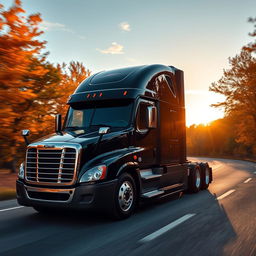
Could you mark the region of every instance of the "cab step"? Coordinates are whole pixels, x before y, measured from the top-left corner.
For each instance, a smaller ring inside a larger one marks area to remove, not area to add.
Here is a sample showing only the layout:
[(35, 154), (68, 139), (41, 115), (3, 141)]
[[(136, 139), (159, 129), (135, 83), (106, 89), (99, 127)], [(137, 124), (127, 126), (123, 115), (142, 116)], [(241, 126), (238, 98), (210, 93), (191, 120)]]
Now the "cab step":
[(148, 192), (143, 193), (142, 196), (144, 198), (152, 198), (158, 196), (163, 196), (163, 194), (168, 195), (173, 194), (184, 191), (183, 186), (185, 184), (181, 183), (176, 183), (178, 184), (175, 184), (158, 189), (153, 190)]
[(144, 180), (150, 180), (159, 178), (163, 175), (159, 174), (154, 174), (150, 175), (146, 175), (141, 178)]
[(164, 194), (164, 191), (158, 190), (152, 190), (154, 191), (150, 191), (142, 194), (142, 197), (145, 198), (151, 198)]
[(175, 190), (179, 188), (182, 188), (184, 184), (182, 183), (176, 183), (178, 184), (174, 184), (169, 186), (164, 187), (158, 190), (160, 190), (166, 192), (168, 192), (172, 190)]
[(157, 179), (163, 176), (161, 175), (163, 174), (155, 173), (154, 173), (152, 169), (143, 169), (145, 170), (140, 170), (140, 175), (142, 180), (150, 180)]

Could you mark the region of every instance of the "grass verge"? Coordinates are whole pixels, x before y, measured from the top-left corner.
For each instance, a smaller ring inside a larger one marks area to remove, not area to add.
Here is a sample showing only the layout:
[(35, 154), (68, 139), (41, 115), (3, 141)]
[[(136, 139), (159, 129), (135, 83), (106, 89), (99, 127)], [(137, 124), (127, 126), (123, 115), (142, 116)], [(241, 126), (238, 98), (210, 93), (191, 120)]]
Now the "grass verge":
[(0, 188), (0, 201), (11, 199), (17, 198), (16, 197), (16, 190), (11, 188)]

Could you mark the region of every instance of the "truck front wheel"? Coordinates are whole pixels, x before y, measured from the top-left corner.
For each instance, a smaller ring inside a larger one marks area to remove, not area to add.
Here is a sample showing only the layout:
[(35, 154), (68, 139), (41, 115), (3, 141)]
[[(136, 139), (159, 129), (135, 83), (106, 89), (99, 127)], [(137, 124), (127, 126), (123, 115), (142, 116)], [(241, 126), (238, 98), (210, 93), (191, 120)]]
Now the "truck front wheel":
[(113, 211), (113, 214), (116, 219), (122, 219), (127, 218), (132, 215), (133, 212), (136, 204), (137, 197), (137, 193), (135, 183), (133, 177), (127, 173), (124, 173), (119, 177), (117, 186), (115, 192), (115, 203)]

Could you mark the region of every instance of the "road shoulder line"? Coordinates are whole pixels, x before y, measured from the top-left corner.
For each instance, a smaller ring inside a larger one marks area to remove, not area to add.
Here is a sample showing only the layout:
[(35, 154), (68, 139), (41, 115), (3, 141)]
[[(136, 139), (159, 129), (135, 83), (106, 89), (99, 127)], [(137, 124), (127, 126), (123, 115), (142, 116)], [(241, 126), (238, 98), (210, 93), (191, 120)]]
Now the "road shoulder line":
[(242, 183), (247, 183), (253, 179), (251, 178), (249, 178), (247, 179)]
[(16, 206), (18, 207), (13, 207), (4, 209), (0, 209), (0, 212), (2, 212), (6, 211), (13, 210), (25, 207), (23, 206)]
[(138, 241), (141, 243), (149, 242), (150, 241), (160, 236), (170, 230), (174, 228), (180, 224), (184, 222), (192, 217), (196, 215), (196, 214), (192, 213), (194, 214), (187, 214), (180, 218), (163, 227), (156, 231), (145, 237)]
[(221, 200), (228, 196), (237, 190), (234, 189), (232, 189), (228, 191), (220, 196), (215, 199), (217, 200)]

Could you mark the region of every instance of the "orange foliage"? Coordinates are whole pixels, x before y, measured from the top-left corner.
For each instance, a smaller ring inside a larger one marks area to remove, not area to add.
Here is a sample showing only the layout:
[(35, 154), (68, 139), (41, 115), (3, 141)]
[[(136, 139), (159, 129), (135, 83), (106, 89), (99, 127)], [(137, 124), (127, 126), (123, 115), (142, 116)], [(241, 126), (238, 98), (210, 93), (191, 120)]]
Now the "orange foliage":
[(20, 134), (20, 130), (30, 128), (32, 135), (30, 139), (34, 139), (39, 137), (54, 130), (53, 123), (54, 115), (59, 111), (64, 112), (67, 99), (80, 82), (90, 75), (90, 71), (86, 70), (82, 63), (76, 62), (72, 62), (68, 65), (64, 64), (56, 66), (46, 61), (47, 55), (41, 52), (45, 47), (46, 42), (38, 40), (38, 37), (43, 32), (39, 30), (38, 25), (42, 20), (39, 14), (34, 14), (27, 17), (23, 16), (25, 12), (21, 6), (21, 2), (16, 0), (13, 6), (5, 11), (3, 5), (0, 5), (0, 116), (1, 120), (0, 133), (0, 141), (1, 145), (0, 158), (0, 165), (4, 162), (12, 162), (12, 169), (15, 170), (17, 161), (24, 155), (25, 147), (23, 140)]
[[(216, 107), (223, 107), (225, 111), (226, 116), (235, 120), (233, 123), (233, 127), (235, 134), (235, 141), (247, 149), (244, 151), (251, 155), (251, 152), (255, 152), (256, 146), (256, 75), (256, 58), (254, 53), (256, 52), (256, 40), (245, 46), (241, 52), (234, 57), (229, 58), (230, 68), (225, 70), (224, 71), (223, 75), (219, 81), (211, 85), (210, 90), (225, 96), (225, 101), (212, 105)], [(248, 20), (254, 24), (254, 31), (250, 34), (255, 40), (256, 38), (256, 18)]]

